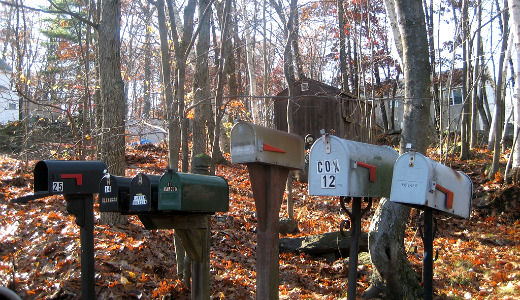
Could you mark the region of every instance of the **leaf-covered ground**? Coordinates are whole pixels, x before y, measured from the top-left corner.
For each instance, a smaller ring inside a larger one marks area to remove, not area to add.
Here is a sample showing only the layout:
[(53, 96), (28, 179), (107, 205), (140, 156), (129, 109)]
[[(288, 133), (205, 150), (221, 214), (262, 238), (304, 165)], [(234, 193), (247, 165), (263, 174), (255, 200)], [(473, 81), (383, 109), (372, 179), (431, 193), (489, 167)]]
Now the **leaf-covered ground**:
[[(472, 175), (476, 196), (473, 213), (468, 221), (445, 215), (437, 215), (439, 227), (434, 246), (438, 251), (438, 258), (434, 264), (434, 289), (437, 298), (494, 299), (520, 298), (520, 222), (516, 218), (519, 212), (516, 206), (519, 189), (515, 186), (502, 186), (499, 176), (496, 181), (487, 181), (484, 176), (485, 165), (490, 162), (490, 154), (485, 151), (477, 151), (471, 161), (453, 165)], [(56, 196), (34, 201), (26, 205), (9, 204), (9, 199), (32, 192), (32, 173), (22, 173), (22, 162), (0, 155), (0, 286), (9, 286), (25, 299), (78, 299), (80, 294), (79, 229), (71, 215), (67, 215), (64, 198)], [(95, 241), (96, 292), (99, 299), (148, 299), (152, 298), (181, 299), (189, 298), (189, 289), (177, 277), (172, 230), (145, 230), (137, 217), (130, 217), (128, 225), (111, 227), (99, 224), (99, 216), (96, 208)], [(230, 212), (212, 215), (211, 254), (211, 293), (213, 299), (255, 299), (255, 281), (256, 215), (247, 170), (242, 165), (219, 165), (216, 172), (227, 179), (230, 185)], [(282, 253), (280, 257), (280, 299), (336, 299), (346, 296), (348, 268), (344, 259), (331, 262), (302, 254)], [(335, 231), (343, 218), (336, 198), (307, 196), (307, 183), (295, 183), (295, 213), (300, 229), (299, 236)], [(166, 166), (166, 153), (164, 149), (152, 147), (128, 148), (127, 160), (129, 167), (126, 176), (132, 176), (141, 171), (158, 175)], [(413, 211), (404, 246), (409, 250), (409, 258), (420, 277), (422, 242), (417, 231), (418, 211)], [(357, 288), (358, 296), (368, 287), (371, 265), (359, 265)], [(478, 210), (475, 206), (487, 195), (493, 195), (494, 203)], [(496, 209), (497, 203), (502, 203), (510, 213), (502, 213)], [(363, 220), (363, 230), (368, 231), (369, 217)], [(284, 203), (280, 217), (286, 216)], [(33, 161), (28, 169), (32, 171)]]

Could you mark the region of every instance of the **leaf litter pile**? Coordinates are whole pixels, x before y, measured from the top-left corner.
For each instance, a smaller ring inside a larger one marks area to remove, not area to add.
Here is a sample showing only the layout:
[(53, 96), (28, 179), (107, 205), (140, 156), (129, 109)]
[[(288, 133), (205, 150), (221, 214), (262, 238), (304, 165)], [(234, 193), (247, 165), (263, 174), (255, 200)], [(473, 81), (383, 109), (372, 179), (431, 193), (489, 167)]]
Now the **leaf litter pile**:
[[(471, 161), (454, 162), (452, 166), (465, 172), (473, 178), (475, 196), (471, 218), (466, 220), (436, 213), (439, 226), (433, 249), (438, 251), (438, 257), (434, 264), (434, 289), (436, 298), (497, 299), (517, 298), (520, 294), (520, 225), (518, 203), (519, 187), (511, 185), (502, 185), (500, 176), (489, 182), (484, 175), (485, 166), (490, 162), (491, 154), (484, 150), (476, 150)], [(10, 199), (32, 192), (32, 168), (35, 162), (31, 162), (28, 168), (22, 168), (22, 162), (5, 156), (0, 157), (0, 285), (14, 289), (23, 299), (79, 299), (81, 289), (79, 228), (75, 223), (75, 218), (67, 213), (65, 201), (60, 195), (32, 201), (26, 205), (10, 204)], [(145, 230), (136, 216), (129, 216), (129, 224), (114, 226), (101, 225), (96, 203), (94, 236), (96, 293), (99, 299), (189, 299), (190, 292), (177, 275), (172, 230)], [(230, 212), (211, 215), (211, 299), (255, 299), (256, 214), (247, 169), (241, 165), (226, 164), (217, 166), (217, 175), (225, 177), (230, 185)], [(347, 296), (348, 258), (328, 260), (301, 253), (280, 253), (280, 299), (335, 299)], [(335, 198), (308, 196), (306, 183), (296, 182), (294, 189), (295, 205), (295, 217), (298, 221), (299, 233), (283, 237), (298, 237), (336, 231), (344, 217), (339, 208), (339, 200)], [(139, 172), (159, 175), (166, 167), (166, 153), (163, 147), (130, 147), (127, 152), (127, 176), (133, 176)], [(417, 231), (420, 211), (412, 210), (405, 243), (409, 259), (420, 278), (422, 268), (422, 242)], [(368, 286), (371, 269), (370, 263), (360, 259), (357, 286), (358, 297)], [(370, 217), (362, 220), (363, 231), (368, 231)], [(285, 198), (279, 217), (286, 217)]]

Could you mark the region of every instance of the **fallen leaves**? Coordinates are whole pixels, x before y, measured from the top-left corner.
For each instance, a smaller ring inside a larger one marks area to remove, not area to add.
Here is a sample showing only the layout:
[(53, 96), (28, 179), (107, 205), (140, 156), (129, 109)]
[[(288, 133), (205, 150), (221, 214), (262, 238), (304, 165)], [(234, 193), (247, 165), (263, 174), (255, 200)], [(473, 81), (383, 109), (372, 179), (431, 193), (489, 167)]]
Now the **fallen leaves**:
[[(81, 284), (79, 258), (80, 253), (79, 230), (74, 218), (67, 213), (64, 198), (56, 196), (34, 201), (25, 206), (9, 204), (7, 199), (30, 192), (30, 172), (20, 174), (21, 162), (0, 156), (0, 193), (4, 195), (0, 200), (0, 284), (6, 286), (14, 282), (16, 291), (24, 298), (31, 299), (49, 298), (54, 295), (64, 298), (79, 298)], [(470, 220), (462, 220), (437, 214), (439, 221), (438, 236), (434, 243), (434, 249), (439, 249), (438, 259), (434, 264), (434, 288), (436, 295), (442, 298), (514, 298), (520, 291), (520, 220), (511, 220), (507, 214), (491, 214), (475, 209)], [(122, 298), (127, 297), (188, 299), (190, 290), (182, 283), (177, 275), (172, 230), (160, 230), (146, 231), (136, 217), (130, 216), (128, 225), (112, 227), (99, 224), (95, 225), (96, 292), (99, 298)], [(217, 165), (217, 174), (226, 178), (230, 185), (230, 212), (211, 216), (211, 299), (254, 299), (256, 278), (256, 214), (247, 169), (240, 165)], [(281, 253), (280, 258), (280, 299), (336, 299), (346, 296), (348, 268), (346, 260), (327, 261), (303, 254)], [(295, 200), (295, 215), (299, 223), (300, 232), (291, 236), (301, 236), (336, 231), (343, 216), (339, 208), (339, 200), (335, 198), (308, 196), (306, 183), (296, 182), (294, 190)], [(128, 177), (142, 172), (157, 174), (166, 168), (165, 149), (149, 145), (130, 149), (126, 157), (132, 164), (127, 171)], [(475, 160), (458, 166), (473, 173), (476, 191), (490, 193), (502, 186), (496, 177), (490, 183), (479, 171), (491, 153), (484, 151), (476, 151)], [(419, 276), (422, 269), (422, 242), (413, 227), (416, 223), (412, 223), (406, 232), (406, 245), (417, 246), (417, 253), (411, 253), (408, 258)], [(359, 265), (358, 295), (369, 286), (371, 265)], [(9, 183), (17, 177), (25, 183), (16, 188)], [(362, 220), (363, 231), (368, 231), (370, 217)], [(281, 217), (286, 217), (286, 198), (281, 208)]]

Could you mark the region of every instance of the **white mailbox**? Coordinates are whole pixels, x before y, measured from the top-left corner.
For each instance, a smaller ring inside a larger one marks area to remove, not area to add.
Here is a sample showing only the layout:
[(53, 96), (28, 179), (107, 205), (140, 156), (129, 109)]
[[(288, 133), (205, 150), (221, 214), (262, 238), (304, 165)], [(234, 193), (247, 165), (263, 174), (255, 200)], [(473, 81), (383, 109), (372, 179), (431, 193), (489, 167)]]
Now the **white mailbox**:
[(391, 201), (414, 206), (425, 206), (459, 216), (466, 218), (470, 216), (472, 192), (472, 183), (470, 178), (462, 172), (454, 170), (448, 167), (430, 159), (419, 153), (412, 151), (400, 156), (397, 160), (394, 167), (391, 194), (390, 199)]
[(303, 138), (297, 135), (252, 124), (247, 122), (240, 121), (234, 125), (231, 131), (231, 155), (232, 163), (258, 163), (281, 166), (293, 169), (303, 169), (304, 165), (304, 147)]
[(390, 193), (393, 165), (399, 154), (394, 149), (388, 146), (381, 146), (346, 140), (330, 135), (324, 135), (315, 142), (310, 150), (309, 165), (309, 195), (332, 196), (375, 197), (388, 197)]

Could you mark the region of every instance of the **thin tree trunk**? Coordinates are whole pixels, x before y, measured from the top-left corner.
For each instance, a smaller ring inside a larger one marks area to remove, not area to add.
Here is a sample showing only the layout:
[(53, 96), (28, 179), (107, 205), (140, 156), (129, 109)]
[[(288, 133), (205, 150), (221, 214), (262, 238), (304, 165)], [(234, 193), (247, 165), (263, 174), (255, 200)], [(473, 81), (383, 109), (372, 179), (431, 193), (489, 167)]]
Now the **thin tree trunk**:
[[(515, 135), (514, 140), (517, 140), (520, 128), (520, 2), (513, 0), (509, 0), (509, 8), (511, 20), (511, 32), (513, 36), (514, 46), (516, 51), (515, 62), (515, 79), (513, 100), (514, 108), (515, 130), (514, 128)], [(513, 161), (512, 168), (516, 169), (520, 168), (520, 143), (516, 142), (513, 146), (514, 148)]]
[(340, 62), (340, 67), (341, 81), (342, 91), (349, 92), (348, 77), (347, 63), (347, 59), (345, 47), (345, 28), (344, 13), (343, 0), (337, 0), (337, 6), (338, 8), (337, 13), (339, 29), (339, 38), (340, 50), (339, 54)]
[(476, 50), (474, 68), (473, 72), (472, 95), (472, 105), (471, 114), (472, 118), (471, 125), (471, 131), (470, 148), (474, 148), (477, 140), (477, 128), (478, 114), (479, 110), (478, 108), (479, 104), (478, 93), (478, 85), (481, 76), (480, 71), (480, 60), (481, 50), (480, 46), (481, 42), (481, 33), (482, 15), (482, 11), (481, 0), (477, 0), (477, 21), (476, 44)]
[[(195, 107), (192, 131), (192, 161), (195, 154), (206, 153), (207, 140), (206, 125), (209, 125), (209, 110), (211, 110), (211, 98), (209, 76), (209, 68), (208, 61), (209, 57), (208, 50), (210, 47), (210, 14), (204, 14), (205, 9), (211, 5), (210, 0), (199, 0), (199, 26), (200, 28), (197, 40), (196, 49), (197, 56), (195, 74), (193, 86), (194, 98), (195, 103), (201, 102), (201, 104)], [(213, 129), (208, 127), (208, 133)], [(212, 131), (211, 136), (214, 135)]]
[[(494, 132), (494, 137), (493, 149), (494, 151), (493, 160), (490, 173), (488, 178), (494, 178), (495, 173), (499, 170), (500, 149), (500, 145), (502, 133), (502, 127), (504, 119), (503, 110), (504, 103), (502, 83), (504, 75), (503, 68), (504, 68), (505, 54), (507, 48), (508, 38), (508, 23), (509, 15), (507, 10), (503, 10), (502, 15), (503, 29), (501, 51), (499, 60), (498, 75), (495, 92), (495, 114), (493, 118)], [(507, 6), (507, 0), (504, 0), (504, 7)]]
[(462, 26), (462, 50), (463, 52), (462, 57), (462, 74), (463, 72), (462, 81), (462, 94), (463, 106), (461, 120), (461, 148), (460, 159), (465, 160), (469, 158), (469, 132), (470, 122), (471, 104), (469, 101), (469, 97), (467, 97), (468, 67), (468, 61), (469, 53), (468, 55), (469, 41), (469, 34), (468, 5), (468, 0), (462, 0), (462, 18), (461, 22)]

